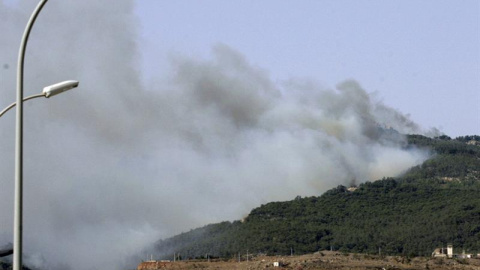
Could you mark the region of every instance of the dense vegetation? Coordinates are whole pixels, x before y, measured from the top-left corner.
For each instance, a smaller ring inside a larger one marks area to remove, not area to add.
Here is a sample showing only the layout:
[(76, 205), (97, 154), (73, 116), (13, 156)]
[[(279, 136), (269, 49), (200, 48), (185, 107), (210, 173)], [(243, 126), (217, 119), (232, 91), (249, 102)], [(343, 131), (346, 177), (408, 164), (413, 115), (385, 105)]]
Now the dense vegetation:
[(156, 246), (157, 252), (171, 258), (174, 253), (179, 253), (184, 257), (198, 257), (207, 255), (222, 257), (231, 257), (240, 252), (245, 253), (288, 254), (293, 250), (296, 254), (309, 253), (326, 249), (340, 250), (346, 252), (373, 253), (393, 254), (411, 256), (429, 256), (434, 248), (453, 244), (457, 253), (464, 249), (468, 252), (480, 252), (480, 136), (467, 136), (454, 139), (444, 136), (433, 139), (417, 135), (409, 135), (407, 147), (429, 148), (433, 156), (421, 165), (411, 169), (401, 177), (384, 179), (359, 185), (355, 190), (344, 186), (339, 186), (318, 197), (297, 198), (287, 202), (272, 202), (252, 210), (245, 220), (213, 224), (158, 242)]

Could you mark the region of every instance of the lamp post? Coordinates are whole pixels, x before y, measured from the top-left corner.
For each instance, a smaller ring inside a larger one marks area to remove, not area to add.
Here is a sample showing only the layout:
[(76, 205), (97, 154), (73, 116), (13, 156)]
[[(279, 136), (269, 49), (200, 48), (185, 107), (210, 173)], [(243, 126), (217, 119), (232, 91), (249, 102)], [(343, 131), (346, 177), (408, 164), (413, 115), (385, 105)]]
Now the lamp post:
[[(22, 270), (22, 242), (23, 220), (22, 214), (23, 212), (23, 103), (23, 76), (25, 52), (29, 35), (33, 25), (39, 13), (48, 0), (41, 0), (35, 9), (30, 18), (25, 29), (21, 42), (18, 57), (17, 71), (16, 120), (16, 132), (15, 155), (15, 186), (14, 221), (14, 231), (13, 270)], [(57, 94), (77, 86), (79, 82), (67, 84), (68, 87), (59, 84), (44, 88), (43, 94), (47, 97)]]
[[(71, 80), (67, 81), (66, 81), (49, 86), (44, 88), (41, 94), (32, 95), (25, 98), (23, 98), (23, 103), (24, 102), (31, 99), (42, 97), (48, 98), (52, 96), (56, 95), (71, 89), (77, 87), (79, 83), (78, 81)], [(0, 113), (0, 117), (4, 115), (5, 113), (11, 109), (16, 106), (17, 102), (14, 102), (8, 106), (2, 111)]]
[[(42, 92), (41, 94), (34, 95), (24, 98), (23, 101), (24, 102), (31, 99), (42, 97), (48, 98), (52, 96), (56, 95), (71, 89), (77, 87), (79, 83), (78, 81), (71, 80), (67, 81), (66, 81), (49, 86), (45, 87)], [(14, 253), (13, 246), (11, 247), (5, 247), (1, 249), (0, 250), (0, 257), (3, 257), (8, 256)], [(16, 102), (14, 102), (8, 106), (3, 110), (0, 113), (0, 117), (4, 115), (5, 113), (11, 109), (16, 106)]]

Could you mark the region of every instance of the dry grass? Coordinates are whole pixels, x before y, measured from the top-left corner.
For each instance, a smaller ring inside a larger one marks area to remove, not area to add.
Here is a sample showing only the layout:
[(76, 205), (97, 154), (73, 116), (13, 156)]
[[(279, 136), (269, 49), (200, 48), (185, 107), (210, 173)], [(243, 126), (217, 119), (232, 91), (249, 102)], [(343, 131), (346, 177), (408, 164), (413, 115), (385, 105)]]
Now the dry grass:
[[(480, 259), (467, 259), (463, 260), (442, 258), (409, 258), (397, 256), (380, 256), (357, 254), (344, 254), (336, 252), (324, 251), (319, 253), (297, 256), (265, 256), (255, 257), (248, 261), (243, 261), (239, 262), (233, 259), (229, 261), (191, 261), (171, 262), (166, 264), (164, 269), (204, 269), (208, 270), (215, 269), (229, 269), (233, 270), (238, 269), (293, 269), (297, 270), (316, 269), (323, 269), (328, 270), (332, 269), (359, 270), (372, 270), (376, 269), (381, 270), (415, 270), (424, 269), (447, 270), (451, 269), (480, 270)], [(274, 262), (279, 262), (282, 266), (278, 267), (274, 267)]]

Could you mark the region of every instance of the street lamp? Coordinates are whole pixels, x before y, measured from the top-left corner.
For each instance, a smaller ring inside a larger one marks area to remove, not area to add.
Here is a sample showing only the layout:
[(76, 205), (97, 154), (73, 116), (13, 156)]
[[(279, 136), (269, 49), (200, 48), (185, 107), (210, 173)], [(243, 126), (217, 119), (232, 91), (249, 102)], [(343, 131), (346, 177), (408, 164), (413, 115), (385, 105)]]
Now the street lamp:
[[(24, 98), (23, 101), (24, 102), (31, 99), (42, 97), (48, 98), (52, 96), (56, 95), (69, 90), (78, 86), (80, 82), (72, 80), (69, 80), (45, 87), (43, 90), (41, 94), (34, 95)], [(6, 248), (0, 249), (0, 257), (8, 256), (14, 253), (13, 251), (13, 247), (14, 246)], [(11, 109), (16, 106), (16, 102), (14, 102), (8, 106), (2, 111), (0, 113), (0, 117), (4, 115), (5, 113)]]
[[(31, 99), (42, 97), (48, 98), (52, 96), (56, 95), (69, 90), (78, 86), (80, 82), (72, 80), (69, 80), (45, 87), (41, 94), (34, 95), (24, 98), (23, 101), (24, 102)], [(14, 253), (13, 247), (5, 247), (0, 250), (0, 257), (8, 256)], [(0, 117), (2, 116), (16, 105), (16, 102), (14, 102), (8, 106), (2, 111), (0, 113)]]
[[(25, 29), (21, 42), (18, 56), (17, 73), (16, 118), (15, 168), (15, 186), (14, 221), (14, 237), (13, 270), (22, 270), (22, 241), (23, 219), (22, 215), (23, 209), (23, 76), (25, 52), (29, 35), (33, 25), (39, 13), (48, 0), (41, 0), (35, 9), (30, 18)], [(43, 93), (42, 94), (46, 97), (52, 96), (77, 86), (78, 82), (70, 82), (65, 83), (65, 82), (44, 88)]]
[[(78, 86), (80, 82), (72, 80), (68, 80), (70, 81), (66, 81), (55, 84), (44, 88), (41, 94), (34, 95), (24, 98), (23, 99), (23, 103), (24, 102), (31, 99), (42, 97), (48, 98), (61, 93), (69, 90)], [(4, 114), (11, 109), (16, 106), (16, 102), (14, 102), (8, 106), (2, 111), (0, 113), (0, 118)]]

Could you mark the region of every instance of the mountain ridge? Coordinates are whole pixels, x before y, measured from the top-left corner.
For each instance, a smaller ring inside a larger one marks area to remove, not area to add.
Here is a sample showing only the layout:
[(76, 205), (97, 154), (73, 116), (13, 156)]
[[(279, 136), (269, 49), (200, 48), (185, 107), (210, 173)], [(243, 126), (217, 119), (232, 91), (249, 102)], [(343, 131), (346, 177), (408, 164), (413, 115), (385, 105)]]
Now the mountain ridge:
[(386, 254), (417, 256), (428, 256), (437, 247), (452, 243), (457, 247), (480, 253), (480, 213), (480, 135), (465, 136), (452, 139), (447, 136), (432, 138), (419, 135), (407, 135), (408, 142), (405, 147), (416, 147), (430, 150), (433, 156), (423, 163), (410, 169), (400, 177), (383, 179), (364, 183), (352, 188), (341, 185), (318, 196), (304, 198), (297, 196), (294, 200), (283, 202), (271, 202), (253, 209), (244, 220), (228, 221), (208, 225), (156, 242), (154, 252), (168, 258), (180, 253), (185, 257), (192, 258), (204, 256), (230, 257), (241, 251), (249, 250), (253, 253), (271, 254), (271, 255), (295, 253), (302, 254), (328, 249), (346, 252), (375, 253), (380, 249)]

